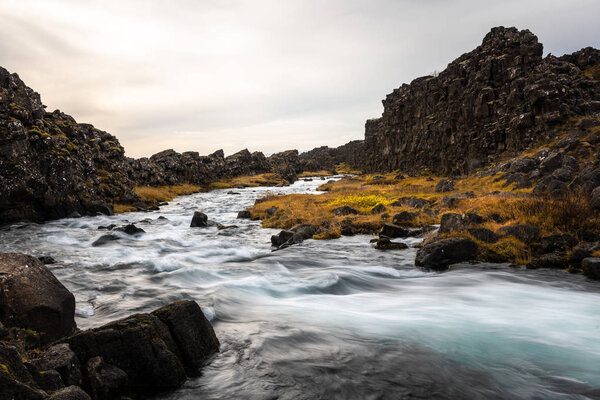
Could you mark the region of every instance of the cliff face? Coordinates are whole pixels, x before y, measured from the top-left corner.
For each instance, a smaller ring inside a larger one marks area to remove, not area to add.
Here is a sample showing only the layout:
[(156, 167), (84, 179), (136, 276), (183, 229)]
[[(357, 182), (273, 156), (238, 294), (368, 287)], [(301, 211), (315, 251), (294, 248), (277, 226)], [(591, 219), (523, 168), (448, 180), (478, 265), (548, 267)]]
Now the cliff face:
[(383, 102), (384, 110), (381, 118), (367, 121), (364, 145), (354, 157), (355, 166), (371, 171), (389, 171), (397, 169), (408, 171), (427, 169), (446, 174), (465, 174), (493, 160), (502, 152), (517, 153), (540, 141), (550, 141), (559, 126), (574, 116), (591, 115), (600, 111), (600, 82), (585, 71), (600, 63), (600, 51), (590, 48), (559, 58), (552, 56), (542, 58), (543, 49), (536, 36), (527, 30), (500, 27), (493, 29), (484, 39), (482, 45), (458, 58), (437, 76), (422, 77), (393, 91)]
[(0, 223), (22, 220), (43, 220), (63, 217), (77, 213), (84, 214), (111, 213), (110, 202), (131, 203), (139, 200), (132, 189), (133, 184), (123, 172), (126, 168), (124, 151), (115, 137), (88, 124), (79, 124), (71, 117), (59, 111), (51, 113), (46, 112), (39, 95), (24, 84), (18, 76), (0, 68), (0, 186), (3, 192), (0, 198)]

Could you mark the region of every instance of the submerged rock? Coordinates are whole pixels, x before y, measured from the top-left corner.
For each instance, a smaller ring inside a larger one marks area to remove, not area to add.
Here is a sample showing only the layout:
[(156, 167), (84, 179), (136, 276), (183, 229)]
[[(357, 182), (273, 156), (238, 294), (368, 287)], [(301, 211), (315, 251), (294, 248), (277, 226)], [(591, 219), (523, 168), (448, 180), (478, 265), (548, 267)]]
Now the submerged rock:
[(396, 242), (392, 242), (390, 239), (386, 238), (378, 238), (375, 243), (374, 248), (380, 250), (399, 250), (408, 248), (408, 245), (404, 243)]
[(412, 236), (409, 230), (397, 225), (390, 223), (385, 223), (379, 232), (379, 237), (396, 238), (402, 238)]
[(239, 219), (249, 219), (253, 216), (252, 215), (249, 210), (243, 210), (238, 212), (237, 217)]
[(418, 250), (415, 260), (416, 266), (434, 270), (446, 270), (452, 264), (474, 260), (477, 254), (478, 247), (474, 241), (468, 238), (450, 238), (441, 240), (427, 244)]
[(17, 253), (0, 253), (0, 321), (8, 327), (20, 327), (34, 330), (43, 334), (42, 338), (43, 342), (47, 343), (72, 333), (76, 327), (74, 318), (75, 304), (74, 297), (37, 258)]

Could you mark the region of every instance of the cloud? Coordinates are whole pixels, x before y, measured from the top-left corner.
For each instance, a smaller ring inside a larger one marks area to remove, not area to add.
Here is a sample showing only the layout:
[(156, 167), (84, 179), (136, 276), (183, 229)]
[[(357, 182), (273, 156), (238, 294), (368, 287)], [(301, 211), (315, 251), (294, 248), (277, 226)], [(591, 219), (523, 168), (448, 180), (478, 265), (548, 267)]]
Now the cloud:
[(130, 156), (146, 156), (167, 148), (194, 150), (206, 154), (223, 147), (228, 154), (245, 147), (270, 153), (294, 147), (305, 150), (322, 145), (338, 145), (363, 136), (365, 119), (379, 116), (382, 110), (380, 100), (401, 84), (444, 67), (453, 59), (477, 46), (492, 26), (503, 25), (531, 29), (545, 45), (546, 51), (561, 55), (589, 45), (599, 47), (600, 29), (595, 17), (600, 14), (600, 3), (595, 0), (550, 1), (414, 0), (295, 0), (147, 1), (3, 0), (0, 4), (0, 33), (4, 39), (0, 44), (0, 65), (19, 74), (24, 81), (39, 92), (50, 109), (59, 108), (82, 122), (88, 122), (117, 136)]

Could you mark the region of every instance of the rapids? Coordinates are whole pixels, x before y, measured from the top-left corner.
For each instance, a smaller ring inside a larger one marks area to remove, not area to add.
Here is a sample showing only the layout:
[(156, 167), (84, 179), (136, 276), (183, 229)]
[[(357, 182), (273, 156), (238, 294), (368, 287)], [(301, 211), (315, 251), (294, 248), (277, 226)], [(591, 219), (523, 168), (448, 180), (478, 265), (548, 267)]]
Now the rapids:
[[(234, 189), (238, 194), (228, 194), (228, 189), (180, 197), (158, 211), (60, 220), (39, 224), (19, 223), (0, 230), (0, 250), (50, 256), (59, 262), (48, 267), (77, 297), (77, 325), (84, 330), (136, 312), (145, 312), (181, 298), (196, 299), (213, 324), (222, 347), (199, 377), (190, 379), (176, 392), (157, 395), (162, 399), (397, 399), (401, 398), (470, 399), (600, 399), (600, 284), (562, 271), (513, 269), (505, 265), (460, 265), (443, 274), (424, 272), (413, 266), (416, 249), (384, 252), (371, 248), (368, 236), (345, 237), (330, 241), (309, 241), (272, 253), (269, 236), (278, 231), (260, 228), (260, 222), (236, 219), (237, 212), (249, 206), (266, 193), (314, 193), (321, 180), (300, 181), (289, 187)], [(127, 237), (100, 247), (92, 247), (92, 242), (105, 233), (97, 226), (133, 222), (147, 232), (139, 238)], [(204, 211), (212, 220), (239, 228), (219, 231), (215, 228), (188, 228), (195, 210)], [(410, 247), (419, 240), (407, 239)]]

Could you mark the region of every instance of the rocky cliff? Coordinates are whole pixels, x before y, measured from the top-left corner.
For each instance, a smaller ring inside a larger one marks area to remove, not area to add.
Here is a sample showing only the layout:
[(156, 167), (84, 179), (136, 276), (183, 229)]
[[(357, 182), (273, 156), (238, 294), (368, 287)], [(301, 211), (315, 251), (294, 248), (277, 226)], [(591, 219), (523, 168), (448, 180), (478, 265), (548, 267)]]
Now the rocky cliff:
[(59, 111), (46, 112), (38, 93), (25, 85), (18, 76), (0, 68), (0, 186), (3, 191), (0, 201), (0, 223), (26, 219), (31, 220), (42, 220), (79, 214), (112, 213), (110, 203), (132, 203), (139, 200), (132, 189), (133, 185), (124, 172), (127, 166), (123, 149), (115, 137), (88, 124), (79, 124), (71, 117)]
[(493, 29), (476, 49), (459, 57), (437, 76), (421, 77), (396, 89), (383, 100), (384, 110), (380, 118), (366, 121), (364, 145), (355, 149), (352, 166), (379, 172), (395, 170), (411, 171), (427, 169), (443, 174), (466, 174), (494, 160), (502, 153), (515, 154), (540, 142), (549, 142), (560, 127), (572, 117), (590, 115), (600, 112), (600, 83), (597, 69), (600, 62), (600, 51), (589, 47), (562, 57), (548, 56), (542, 59), (543, 47), (534, 34), (527, 30), (520, 31), (515, 28), (498, 27)]

